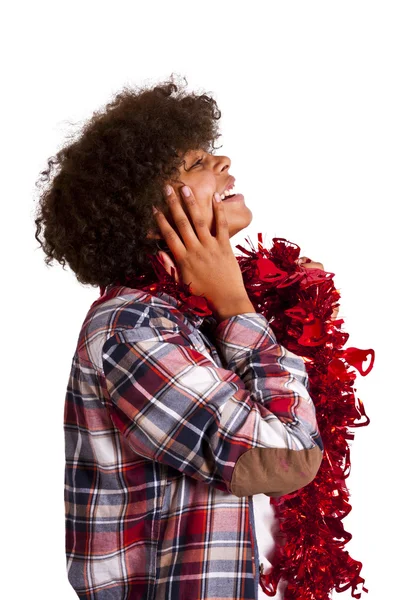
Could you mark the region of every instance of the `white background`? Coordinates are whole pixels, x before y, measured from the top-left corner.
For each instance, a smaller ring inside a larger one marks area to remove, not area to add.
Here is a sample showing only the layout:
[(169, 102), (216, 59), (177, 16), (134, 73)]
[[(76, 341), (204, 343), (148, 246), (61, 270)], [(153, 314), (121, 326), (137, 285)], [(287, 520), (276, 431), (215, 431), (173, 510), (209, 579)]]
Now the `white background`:
[[(253, 214), (251, 226), (231, 239), (233, 246), (262, 232), (268, 248), (274, 236), (284, 237), (300, 245), (303, 254), (324, 264), (325, 270), (334, 272), (336, 284), (342, 294), (341, 313), (350, 336), (348, 345), (376, 350), (375, 368), (365, 379), (359, 376), (356, 387), (372, 423), (356, 430), (351, 447), (352, 470), (348, 482), (353, 510), (343, 523), (354, 536), (345, 548), (361, 563), (369, 594), (361, 593), (364, 600), (396, 598), (399, 553), (397, 440), (399, 403), (397, 342), (398, 336), (398, 228), (400, 129), (400, 24), (398, 2), (375, 1), (188, 2), (49, 2), (37, 1), (13, 3), (2, 15), (1, 50), (2, 62), (1, 131), (2, 145), (2, 379), (2, 567), (0, 595), (11, 599), (72, 600), (77, 597), (68, 583), (65, 570), (63, 485), (64, 444), (62, 423), (66, 385), (79, 329), (90, 305), (98, 296), (98, 289), (80, 286), (70, 271), (46, 267), (34, 235), (35, 182), (47, 161), (61, 146), (72, 123), (81, 124), (125, 85), (162, 81), (173, 72), (187, 77), (190, 89), (211, 92), (221, 108), (222, 149), (232, 160), (231, 171)], [(332, 598), (351, 599), (350, 590)]]

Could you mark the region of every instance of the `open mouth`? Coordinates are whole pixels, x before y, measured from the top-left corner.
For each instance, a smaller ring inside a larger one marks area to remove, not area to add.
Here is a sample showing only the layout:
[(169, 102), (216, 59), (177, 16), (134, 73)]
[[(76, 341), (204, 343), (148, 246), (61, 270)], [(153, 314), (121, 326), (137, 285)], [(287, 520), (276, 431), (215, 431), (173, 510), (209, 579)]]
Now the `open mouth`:
[(236, 191), (234, 187), (233, 188), (229, 190), (225, 190), (221, 195), (221, 199), (222, 201), (226, 199), (231, 198), (236, 195)]

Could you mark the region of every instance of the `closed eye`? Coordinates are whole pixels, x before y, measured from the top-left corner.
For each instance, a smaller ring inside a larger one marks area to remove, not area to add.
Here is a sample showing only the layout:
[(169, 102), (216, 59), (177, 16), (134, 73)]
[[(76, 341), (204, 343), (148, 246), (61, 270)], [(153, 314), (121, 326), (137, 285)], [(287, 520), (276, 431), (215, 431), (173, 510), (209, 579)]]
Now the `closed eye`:
[(198, 165), (199, 164), (201, 164), (203, 160), (203, 157), (201, 158), (193, 164), (191, 168), (192, 168)]

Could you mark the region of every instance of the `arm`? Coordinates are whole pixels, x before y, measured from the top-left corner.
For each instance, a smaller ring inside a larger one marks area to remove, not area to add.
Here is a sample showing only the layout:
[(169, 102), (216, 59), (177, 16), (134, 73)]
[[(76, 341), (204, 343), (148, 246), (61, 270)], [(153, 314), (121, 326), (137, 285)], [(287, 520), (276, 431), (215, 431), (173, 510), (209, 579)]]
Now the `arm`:
[(315, 408), (305, 386), (307, 377), (303, 361), (278, 344), (266, 318), (260, 314), (251, 312), (232, 316), (220, 322), (215, 331), (216, 343), (225, 362), (224, 368), (218, 367), (208, 358), (196, 350), (187, 335), (177, 329), (176, 324), (164, 317), (161, 321), (172, 328), (142, 327), (120, 331), (106, 342), (103, 349), (103, 363), (106, 388), (113, 421), (137, 454), (172, 467), (192, 477), (240, 497), (260, 493), (278, 497), (306, 486), (315, 476), (322, 460), (323, 447), (315, 415)]

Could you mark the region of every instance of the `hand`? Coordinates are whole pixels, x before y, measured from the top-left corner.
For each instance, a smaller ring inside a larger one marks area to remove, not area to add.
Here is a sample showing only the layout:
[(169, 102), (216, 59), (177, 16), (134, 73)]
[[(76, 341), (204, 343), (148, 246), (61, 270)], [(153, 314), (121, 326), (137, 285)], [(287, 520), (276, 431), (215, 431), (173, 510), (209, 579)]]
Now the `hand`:
[[(323, 267), (322, 263), (310, 261), (312, 260), (307, 257), (300, 257), (297, 261), (297, 262), (301, 267), (309, 269), (314, 269), (312, 268), (324, 270), (324, 265)], [(337, 307), (333, 309), (333, 311), (331, 317), (332, 320), (336, 319), (339, 312), (339, 307)]]
[[(171, 193), (166, 196), (168, 206), (179, 233), (172, 227), (165, 216), (161, 211), (155, 212), (155, 218), (161, 233), (172, 253), (174, 260), (161, 250), (158, 254), (165, 260), (164, 267), (169, 273), (174, 268), (176, 281), (180, 280), (189, 285), (194, 295), (204, 295), (214, 309), (224, 307), (231, 302), (240, 302), (248, 298), (239, 264), (232, 250), (229, 240), (229, 232), (223, 202), (217, 202), (213, 197), (213, 205), (216, 227), (216, 237), (211, 234), (201, 207), (197, 202), (192, 192), (188, 187), (190, 195), (186, 198), (181, 188), (181, 197), (170, 187)], [(187, 217), (186, 210), (192, 220)], [(193, 229), (191, 221), (195, 224)]]

